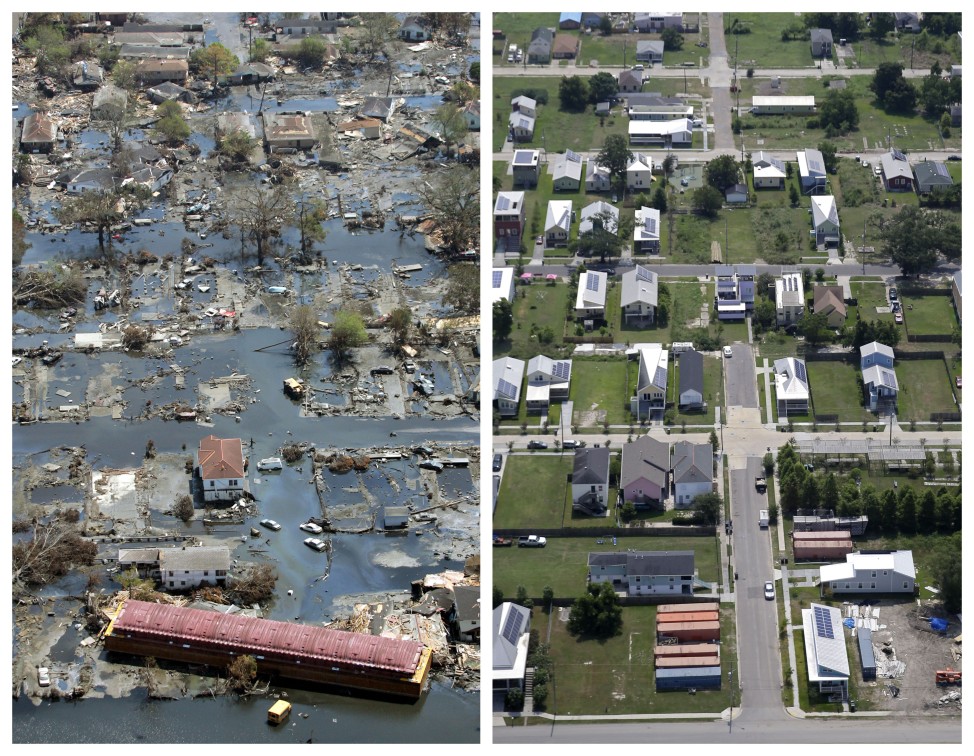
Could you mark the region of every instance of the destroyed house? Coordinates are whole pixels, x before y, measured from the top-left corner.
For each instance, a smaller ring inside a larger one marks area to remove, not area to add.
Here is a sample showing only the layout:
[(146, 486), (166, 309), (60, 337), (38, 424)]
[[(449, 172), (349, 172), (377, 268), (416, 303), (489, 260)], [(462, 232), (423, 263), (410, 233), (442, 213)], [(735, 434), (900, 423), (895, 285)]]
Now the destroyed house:
[(164, 59), (173, 60), (181, 60), (185, 62), (189, 60), (190, 49), (186, 47), (144, 46), (139, 45), (123, 44), (119, 54), (120, 59), (127, 60)]
[(249, 655), (256, 659), (258, 676), (269, 676), (417, 700), (422, 692), (430, 669), (431, 650), (422, 643), (219, 612), (157, 604), (129, 599), (121, 603), (104, 633), (105, 645), (109, 651), (209, 666), (222, 671), (238, 656)]
[(102, 68), (98, 63), (91, 61), (81, 61), (75, 65), (72, 77), (72, 81), (75, 87), (84, 91), (90, 91), (96, 89), (101, 86), (104, 80), (104, 72)]
[(148, 58), (136, 64), (136, 78), (144, 84), (154, 84), (168, 81), (178, 83), (185, 83), (188, 76), (188, 62), (184, 60), (179, 60), (155, 58)]
[(264, 128), (264, 141), (269, 152), (279, 152), (285, 150), (300, 150), (312, 148), (316, 142), (315, 134), (311, 119), (310, 114), (298, 112), (286, 113), (274, 113), (262, 112), (262, 116)]
[(172, 101), (181, 102), (192, 104), (196, 102), (196, 96), (189, 90), (168, 80), (146, 90), (146, 95), (153, 103), (160, 104), (166, 101)]
[(385, 122), (389, 120), (395, 111), (396, 107), (396, 100), (392, 98), (366, 97), (359, 112), (361, 116), (367, 118), (375, 118)]

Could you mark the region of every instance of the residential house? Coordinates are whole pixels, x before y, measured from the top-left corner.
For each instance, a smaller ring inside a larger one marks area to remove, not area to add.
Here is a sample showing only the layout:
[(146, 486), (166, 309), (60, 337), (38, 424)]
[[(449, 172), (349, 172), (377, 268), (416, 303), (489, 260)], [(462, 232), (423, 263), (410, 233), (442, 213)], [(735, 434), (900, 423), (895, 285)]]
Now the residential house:
[(520, 149), (514, 151), (511, 166), (511, 172), (513, 179), (513, 184), (515, 188), (519, 187), (534, 188), (538, 183), (540, 172), (539, 150), (532, 150)]
[(926, 195), (935, 190), (942, 190), (953, 186), (953, 180), (948, 171), (945, 163), (931, 160), (927, 160), (919, 163), (914, 166), (917, 193)]
[(572, 360), (555, 360), (542, 355), (537, 355), (528, 361), (527, 368), (526, 399), (528, 411), (546, 412), (552, 402), (566, 401), (569, 397), (572, 364)]
[(962, 320), (962, 271), (958, 270), (952, 277), (951, 289), (952, 293), (952, 297), (959, 325)]
[(575, 306), (575, 318), (582, 320), (604, 320), (607, 288), (607, 273), (599, 271), (587, 271), (580, 276)]
[(121, 45), (119, 51), (119, 59), (133, 61), (140, 61), (150, 59), (179, 60), (188, 63), (191, 51), (188, 46), (176, 47), (156, 45), (152, 46), (126, 43)]
[(676, 147), (690, 147), (692, 143), (692, 123), (690, 119), (683, 118), (675, 120), (660, 122), (656, 121), (630, 120), (628, 126), (629, 140), (632, 145), (650, 145), (663, 148)]
[(611, 175), (608, 168), (598, 164), (594, 158), (591, 158), (586, 161), (586, 168), (585, 189), (586, 193), (597, 193), (610, 191), (611, 187)]
[(763, 151), (752, 154), (753, 176), (754, 189), (784, 189), (785, 181), (787, 174), (784, 162)]
[(523, 688), (527, 665), (530, 632), (531, 610), (510, 602), (504, 602), (493, 609), (492, 668), (492, 687), (493, 691), (519, 690)]
[[(727, 265), (716, 265), (714, 272), (716, 281), (715, 290), (715, 306), (719, 320), (732, 321), (745, 319), (748, 308), (748, 304), (742, 298), (737, 272), (733, 266)], [(751, 288), (751, 308), (753, 308), (753, 282)]]
[(180, 102), (190, 104), (195, 104), (197, 100), (196, 96), (192, 91), (172, 82), (167, 81), (159, 84), (146, 90), (146, 95), (153, 103), (158, 104), (168, 101)]
[(706, 443), (698, 444), (685, 441), (678, 441), (673, 446), (673, 476), (676, 508), (691, 508), (697, 496), (713, 492), (713, 476), (714, 454), (713, 447)]
[(550, 200), (548, 204), (544, 230), (545, 242), (545, 247), (550, 248), (567, 246), (572, 220), (572, 202), (568, 200)]
[(668, 372), (668, 351), (659, 344), (640, 343), (634, 345), (633, 350), (638, 355), (639, 367), (637, 376), (636, 393), (630, 400), (630, 410), (637, 420), (648, 419), (646, 420), (662, 419), (666, 404)]
[(821, 152), (815, 149), (807, 148), (796, 153), (798, 163), (801, 188), (802, 194), (811, 194), (824, 192), (827, 181), (824, 159)]
[(809, 411), (809, 398), (810, 394), (806, 366), (803, 360), (793, 357), (788, 357), (774, 361), (774, 379), (777, 402), (777, 410), (779, 418), (785, 418), (792, 415), (807, 415)]
[(109, 83), (104, 85), (95, 92), (92, 100), (91, 115), (91, 120), (101, 120), (113, 118), (116, 113), (125, 111), (128, 101), (128, 93), (124, 90)]
[(136, 78), (144, 85), (150, 85), (168, 81), (180, 84), (186, 84), (189, 68), (188, 61), (184, 60), (152, 58), (148, 58), (137, 62), (135, 72)]
[(956, 78), (962, 78), (962, 65), (958, 64), (952, 64), (950, 67), (950, 73), (949, 75), (951, 79)]
[(64, 186), (69, 194), (81, 194), (87, 191), (102, 192), (112, 191), (115, 187), (115, 178), (110, 168), (84, 168), (74, 174), (68, 176)]
[(860, 361), (866, 409), (879, 414), (887, 414), (895, 411), (898, 394), (898, 382), (893, 365), (894, 357), (893, 349), (876, 341), (860, 347)]
[(143, 165), (141, 167), (133, 166), (127, 179), (122, 182), (123, 186), (130, 181), (136, 185), (144, 187), (153, 193), (157, 192), (170, 183), (174, 177), (174, 171), (167, 166)]
[(533, 139), (536, 121), (534, 117), (528, 116), (518, 112), (512, 112), (509, 116), (509, 127), (512, 141), (517, 142), (527, 142)]
[(278, 28), (280, 29), (279, 34), (295, 37), (308, 36), (318, 36), (328, 34), (334, 34), (337, 28), (336, 20), (325, 20), (318, 18), (290, 18), (288, 19), (280, 19)]
[(374, 139), (381, 138), (382, 134), (382, 122), (374, 118), (357, 118), (353, 120), (340, 123), (336, 126), (336, 130), (339, 134), (356, 133), (361, 137), (367, 139)]
[(452, 609), (448, 614), (449, 620), (454, 636), (461, 641), (472, 642), (478, 642), (480, 637), (481, 595), (480, 587), (464, 585), (453, 587), (454, 600)]
[(692, 120), (695, 108), (679, 97), (663, 97), (655, 93), (643, 93), (637, 91), (625, 97), (628, 117), (632, 120), (659, 121), (671, 121), (684, 118)]
[(502, 299), (507, 301), (513, 303), (515, 290), (513, 273), (515, 269), (508, 267), (501, 268), (493, 268), (492, 273), (492, 305)]
[(634, 213), (635, 221), (633, 233), (633, 253), (642, 255), (651, 254), (655, 255), (660, 253), (660, 213), (658, 209), (643, 206)]
[(21, 150), (26, 153), (48, 153), (54, 150), (57, 137), (58, 130), (54, 122), (43, 113), (35, 112), (27, 116), (23, 122), (20, 144)]
[(464, 108), (464, 115), (467, 125), (468, 130), (473, 131), (480, 131), (480, 125), (481, 121), (480, 112), (480, 100), (476, 99), (466, 104)]
[(757, 272), (755, 264), (740, 264), (735, 267), (735, 279), (737, 287), (737, 292), (738, 300), (744, 304), (747, 311), (752, 311), (754, 307)]
[(432, 30), (429, 24), (419, 15), (408, 15), (402, 22), (399, 32), (399, 37), (405, 41), (416, 42), (426, 41), (432, 37)]
[(549, 168), (552, 178), (553, 191), (578, 192), (582, 182), (583, 157), (569, 149), (565, 154), (556, 154), (552, 160)]
[(610, 101), (606, 100), (604, 101), (600, 101), (595, 104), (595, 114), (598, 116), (609, 116), (611, 113), (612, 105)]
[(754, 115), (813, 115), (816, 111), (815, 96), (797, 96), (774, 95), (770, 96), (753, 96), (751, 112)]
[(568, 34), (556, 34), (552, 46), (552, 58), (557, 59), (573, 59), (577, 56), (579, 47), (579, 39), (576, 35)]
[(636, 12), (634, 20), (634, 26), (639, 33), (659, 33), (668, 28), (675, 29), (679, 31), (683, 31), (683, 16), (682, 12), (657, 12)]
[(662, 64), (665, 44), (662, 40), (638, 40), (636, 44), (636, 60), (641, 62), (653, 64), (658, 63)]
[(811, 55), (815, 58), (831, 58), (833, 53), (833, 38), (831, 29), (818, 28), (810, 29)]
[(184, 40), (182, 31), (162, 29), (152, 31), (129, 25), (129, 30), (115, 31), (112, 43), (119, 46), (162, 48), (183, 48)]
[(813, 304), (812, 311), (816, 314), (824, 314), (830, 328), (841, 328), (845, 323), (847, 312), (842, 286), (823, 286), (813, 287)]
[(664, 510), (669, 496), (670, 448), (668, 441), (661, 441), (649, 435), (644, 435), (629, 443), (623, 444), (620, 469), (619, 494), (620, 503), (631, 502), (638, 508), (648, 507)]
[(841, 243), (840, 225), (834, 195), (816, 195), (811, 197), (812, 222), (816, 246), (830, 246), (839, 247)]
[(535, 118), (537, 115), (537, 101), (524, 95), (521, 95), (512, 99), (510, 104), (512, 112), (516, 112), (529, 117)]
[(503, 418), (518, 415), (521, 387), (523, 380), (525, 365), (524, 361), (510, 357), (503, 357), (493, 362), (493, 404)]
[(166, 548), (159, 549), (159, 578), (163, 588), (171, 590), (190, 590), (203, 586), (222, 586), (226, 584), (231, 559), (228, 546), (198, 547)]
[(603, 19), (607, 14), (600, 12), (581, 12), (581, 27), (587, 29), (594, 29), (599, 27)]
[(263, 120), (265, 145), (269, 153), (285, 151), (305, 150), (313, 148), (317, 141), (310, 115), (302, 112), (272, 112), (264, 111), (260, 114)]
[(559, 17), (558, 28), (562, 30), (578, 30), (581, 26), (582, 16), (582, 12), (562, 12)]
[(72, 82), (75, 87), (83, 91), (91, 91), (96, 89), (104, 83), (104, 70), (97, 62), (91, 61), (81, 61), (75, 64), (72, 76)]
[(820, 694), (837, 694), (844, 700), (848, 700), (848, 683), (850, 671), (841, 610), (837, 608), (811, 603), (809, 607), (801, 610), (807, 676), (809, 687), (817, 686)]
[(637, 265), (621, 275), (621, 296), (620, 305), (625, 323), (632, 321), (645, 325), (653, 323), (658, 303), (658, 287), (659, 279), (658, 274), (641, 265)]
[(914, 180), (912, 171), (905, 155), (898, 150), (894, 149), (881, 156), (880, 161), (883, 182), (887, 191), (894, 192), (914, 191)]
[(593, 516), (608, 516), (608, 504), (610, 451), (607, 447), (575, 449), (571, 485), (571, 491), (573, 510)]
[(618, 76), (618, 92), (624, 94), (641, 92), (643, 81), (643, 71), (639, 70), (622, 70)]
[(683, 411), (690, 409), (703, 409), (707, 406), (704, 401), (704, 357), (700, 352), (690, 349), (679, 354), (679, 366), (678, 407)]
[(396, 98), (388, 97), (366, 97), (359, 111), (359, 115), (366, 118), (375, 118), (387, 123), (394, 113), (399, 103)]
[(241, 131), (252, 138), (256, 138), (256, 128), (252, 117), (250, 114), (242, 112), (228, 112), (217, 115), (216, 131), (218, 141), (221, 137), (236, 131)]
[(779, 326), (795, 323), (800, 319), (804, 312), (804, 298), (802, 273), (795, 271), (790, 272), (783, 272), (782, 276), (776, 280), (775, 289), (776, 321)]
[(503, 191), (498, 193), (494, 208), (494, 233), (498, 248), (504, 251), (519, 251), (521, 239), (525, 226), (525, 195), (523, 191)]
[(527, 63), (532, 64), (549, 64), (552, 58), (553, 33), (549, 28), (539, 27), (532, 32), (531, 38), (527, 50)]
[(231, 85), (250, 85), (273, 80), (276, 74), (275, 68), (265, 63), (254, 61), (250, 62), (242, 63), (235, 71), (226, 77), (226, 82)]
[(746, 204), (748, 200), (748, 190), (746, 184), (739, 183), (727, 188), (725, 192), (725, 201), (729, 204)]
[(634, 152), (626, 168), (626, 183), (627, 189), (631, 192), (644, 192), (650, 190), (652, 183), (653, 160), (650, 155), (639, 152)]
[(908, 550), (889, 550), (885, 551), (860, 551), (847, 554), (845, 563), (840, 563), (825, 565), (820, 568), (820, 577), (821, 585), (830, 589), (835, 593), (876, 594), (901, 593), (913, 595), (916, 587), (916, 572), (912, 552)]
[(160, 576), (159, 567), (159, 548), (133, 548), (119, 547), (116, 563), (119, 573), (124, 573), (134, 569), (140, 578), (145, 579), (158, 580)]
[(210, 435), (200, 440), (197, 455), (197, 469), (204, 501), (209, 502), (234, 501), (242, 497), (247, 489), (246, 472), (243, 456), (241, 440), (237, 438), (223, 439)]
[(922, 30), (919, 18), (919, 13), (915, 12), (894, 12), (894, 25), (897, 30), (918, 33)]
[(624, 551), (620, 552), (590, 552), (588, 558), (588, 583), (605, 582), (612, 584), (615, 590), (628, 596), (651, 595), (692, 595), (695, 569), (693, 551), (654, 552), (644, 551)]
[(618, 234), (619, 210), (615, 206), (603, 201), (598, 201), (588, 205), (581, 210), (579, 229), (579, 235), (591, 232), (597, 229), (602, 229), (612, 234)]

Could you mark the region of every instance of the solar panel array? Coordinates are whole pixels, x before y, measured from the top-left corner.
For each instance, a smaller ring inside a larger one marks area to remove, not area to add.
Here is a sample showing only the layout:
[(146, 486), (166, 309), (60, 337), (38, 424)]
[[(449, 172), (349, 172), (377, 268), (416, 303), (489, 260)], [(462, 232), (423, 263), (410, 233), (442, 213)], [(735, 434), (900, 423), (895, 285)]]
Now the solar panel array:
[(492, 287), (496, 289), (496, 288), (500, 288), (502, 280), (503, 275), (503, 271), (492, 271)]
[(514, 162), (517, 165), (531, 164), (534, 160), (534, 155), (532, 151), (526, 150), (515, 151)]
[(657, 217), (646, 217), (644, 220), (644, 225), (646, 232), (653, 235), (657, 235)]
[(798, 360), (794, 361), (795, 370), (795, 374), (798, 379), (807, 385), (808, 383), (806, 368), (805, 364)]
[(563, 381), (568, 379), (570, 375), (571, 363), (567, 361), (558, 361), (553, 363), (552, 368), (552, 373), (555, 378)]
[(502, 632), (502, 637), (513, 645), (517, 645), (521, 634), (521, 630), (523, 626), (524, 617), (518, 612), (512, 608), (509, 613), (508, 617)]
[(496, 209), (500, 211), (505, 211), (511, 208), (511, 199), (503, 194), (499, 195), (497, 200)]
[(586, 278), (586, 289), (594, 292), (598, 292), (600, 287), (600, 278), (596, 273), (588, 272)]
[(512, 400), (518, 395), (518, 388), (505, 379), (499, 379), (498, 384), (498, 393), (504, 397)]
[(646, 281), (651, 283), (655, 281), (655, 273), (642, 266), (637, 265), (636, 270), (636, 279), (639, 280)]
[(900, 150), (893, 148), (891, 151), (892, 159), (906, 162), (907, 158)]
[(834, 639), (834, 633), (830, 615), (826, 607), (814, 606), (813, 609), (814, 620), (816, 627), (816, 632), (819, 637), (830, 639)]
[(897, 384), (895, 375), (892, 371), (886, 370), (879, 370), (883, 385), (888, 388), (896, 388)]
[(944, 163), (932, 163), (933, 171), (938, 175), (944, 177), (948, 177), (949, 173)]
[(566, 149), (565, 156), (566, 160), (574, 162), (581, 163), (582, 161), (582, 156), (575, 152), (569, 149)]

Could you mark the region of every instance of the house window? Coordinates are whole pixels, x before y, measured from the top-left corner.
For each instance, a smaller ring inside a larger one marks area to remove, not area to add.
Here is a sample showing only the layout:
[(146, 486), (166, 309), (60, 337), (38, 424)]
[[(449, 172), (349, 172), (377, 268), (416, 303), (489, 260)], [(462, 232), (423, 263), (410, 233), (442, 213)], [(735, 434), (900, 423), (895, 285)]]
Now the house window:
[(858, 584), (858, 589), (862, 589), (863, 588), (863, 584), (864, 583), (860, 582)]
[(870, 589), (876, 589), (876, 583), (874, 582), (872, 582), (870, 587), (872, 588)]
[(877, 572), (876, 571), (872, 571), (871, 576), (872, 578), (876, 578), (877, 574)]
[(185, 581), (181, 581), (181, 586), (185, 586), (186, 584), (186, 582)]
[(903, 582), (903, 587), (904, 589), (908, 589), (908, 582), (906, 581)]
[(888, 571), (886, 570), (883, 571), (883, 576), (887, 576), (888, 575)]
[(204, 576), (208, 576), (208, 570), (204, 570), (203, 573)]
[(210, 480), (212, 481), (210, 481), (211, 488), (215, 486), (215, 481)]

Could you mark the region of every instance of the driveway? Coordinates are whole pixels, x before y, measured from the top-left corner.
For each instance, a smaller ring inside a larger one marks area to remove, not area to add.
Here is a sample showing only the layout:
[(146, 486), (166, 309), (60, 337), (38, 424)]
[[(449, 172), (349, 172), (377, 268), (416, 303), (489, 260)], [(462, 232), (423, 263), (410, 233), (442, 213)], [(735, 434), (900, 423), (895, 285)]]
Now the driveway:
[(756, 381), (755, 360), (752, 348), (749, 344), (736, 343), (732, 345), (733, 357), (724, 358), (725, 372), (726, 405), (730, 407), (734, 406), (758, 409), (758, 394)]

